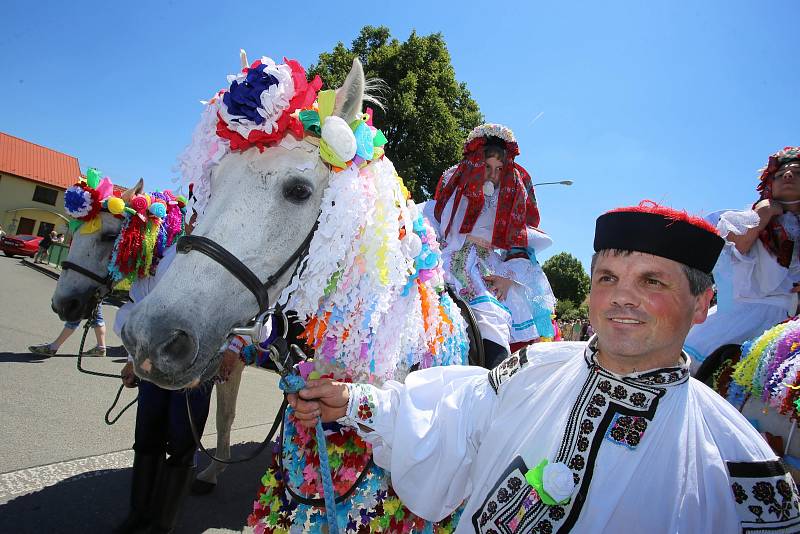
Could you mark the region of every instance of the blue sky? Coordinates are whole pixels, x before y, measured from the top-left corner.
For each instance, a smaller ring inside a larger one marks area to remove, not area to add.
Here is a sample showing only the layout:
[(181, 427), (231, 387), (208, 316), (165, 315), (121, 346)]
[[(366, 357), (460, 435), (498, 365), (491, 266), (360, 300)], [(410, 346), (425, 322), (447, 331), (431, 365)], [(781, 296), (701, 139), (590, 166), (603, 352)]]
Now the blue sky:
[(170, 187), (175, 157), (188, 142), (201, 110), (198, 102), (225, 85), (225, 76), (239, 69), (238, 49), (245, 48), (250, 56), (294, 57), (306, 66), (339, 41), (349, 44), (363, 25), (386, 25), (402, 40), (414, 29), (421, 34), (443, 32), (459, 81), (465, 82), (488, 120), (509, 125), (519, 138), (521, 162), (538, 181), (574, 179), (573, 187), (543, 186), (537, 189), (543, 229), (551, 234), (555, 243), (540, 260), (560, 251), (572, 252), (588, 266), (595, 218), (609, 208), (651, 199), (701, 214), (724, 208), (740, 208), (755, 200), (756, 171), (780, 146), (800, 144), (800, 65), (797, 58), (799, 4), (795, 1), (741, 1), (512, 2), (488, 3), (415, 1), (342, 4), (319, 2), (30, 2), (6, 1), (0, 21), (0, 130), (78, 157), (82, 168), (95, 165), (119, 183), (129, 185), (142, 175), (149, 189)]

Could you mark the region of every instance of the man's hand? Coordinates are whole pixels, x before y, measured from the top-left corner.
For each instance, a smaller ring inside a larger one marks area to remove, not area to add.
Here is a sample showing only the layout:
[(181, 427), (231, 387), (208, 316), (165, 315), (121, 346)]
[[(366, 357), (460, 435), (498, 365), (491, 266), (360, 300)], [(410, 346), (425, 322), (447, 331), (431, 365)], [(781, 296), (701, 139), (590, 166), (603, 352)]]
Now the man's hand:
[(238, 354), (232, 350), (228, 349), (223, 353), (223, 357), (218, 371), (218, 375), (222, 381), (227, 381), (229, 378), (239, 358)]
[(513, 280), (496, 275), (488, 275), (483, 278), (489, 286), (493, 289), (496, 296), (499, 300), (504, 300), (507, 296), (509, 290), (514, 283)]
[(134, 372), (133, 367), (133, 363), (129, 361), (126, 363), (121, 372), (121, 378), (124, 386), (128, 388), (133, 388), (137, 386), (137, 378)]
[(349, 397), (349, 391), (346, 384), (329, 379), (309, 380), (304, 388), (296, 394), (288, 394), (287, 399), (289, 404), (295, 411), (294, 415), (298, 421), (305, 426), (312, 427), (316, 424), (317, 417), (321, 416), (323, 422), (331, 422), (343, 417), (346, 413)]

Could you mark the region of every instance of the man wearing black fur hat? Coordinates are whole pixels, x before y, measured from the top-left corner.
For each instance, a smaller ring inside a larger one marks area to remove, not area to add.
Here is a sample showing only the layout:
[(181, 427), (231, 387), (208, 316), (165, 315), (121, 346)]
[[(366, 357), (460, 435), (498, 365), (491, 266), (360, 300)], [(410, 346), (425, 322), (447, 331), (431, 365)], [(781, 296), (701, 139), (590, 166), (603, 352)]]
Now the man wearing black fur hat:
[(680, 350), (691, 325), (704, 321), (712, 297), (710, 272), (725, 241), (704, 220), (667, 208), (647, 203), (606, 213), (597, 220), (589, 310), (596, 333), (588, 343), (539, 343), (515, 354), (489, 373), (473, 367), (432, 368), (410, 374), (404, 384), (389, 381), (380, 389), (370, 385), (314, 381), (290, 400), (298, 419), (310, 425), (318, 418), (354, 426), (373, 447), (375, 462), (391, 471), (393, 488), (408, 508), (425, 519), (440, 520), (464, 504), (456, 533), (477, 532), (705, 532), (800, 532), (800, 502), (795, 484), (782, 463), (746, 419), (706, 386), (689, 377), (689, 358)]

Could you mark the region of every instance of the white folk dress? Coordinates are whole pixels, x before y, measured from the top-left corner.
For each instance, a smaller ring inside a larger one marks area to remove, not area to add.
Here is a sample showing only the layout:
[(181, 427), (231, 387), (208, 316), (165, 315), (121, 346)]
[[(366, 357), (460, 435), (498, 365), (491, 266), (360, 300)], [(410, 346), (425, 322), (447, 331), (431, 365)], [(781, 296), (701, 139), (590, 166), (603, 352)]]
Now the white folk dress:
[[(792, 476), (746, 419), (717, 394), (688, 375), (688, 361), (683, 366), (621, 376), (597, 366), (593, 339), (590, 343), (568, 342), (535, 344), (511, 356), (493, 371), (472, 367), (433, 368), (409, 374), (404, 384), (389, 381), (380, 389), (366, 384), (350, 384), (351, 403), (342, 423), (355, 426), (373, 447), (375, 463), (390, 471), (394, 490), (410, 510), (428, 520), (440, 520), (461, 507), (463, 511), (455, 534), (478, 533), (632, 532), (655, 533), (727, 533), (766, 529), (770, 532), (800, 532), (800, 503)], [(565, 465), (574, 482), (568, 504), (546, 506), (524, 475), (544, 459)]]
[[(800, 282), (800, 223), (795, 215), (787, 213), (780, 217), (780, 222), (795, 243), (790, 266), (786, 268), (779, 265), (774, 255), (769, 252), (760, 240), (756, 241), (747, 254), (741, 254), (731, 242), (727, 242), (714, 269), (714, 276), (718, 294), (718, 304), (710, 309), (708, 317), (704, 323), (693, 326), (687, 337), (685, 349), (693, 358), (695, 365), (699, 365), (711, 352), (726, 344), (739, 344), (760, 334), (796, 313), (798, 302), (797, 294), (790, 292), (794, 283)], [(739, 211), (729, 211), (722, 214), (717, 227), (723, 237), (732, 232), (740, 235), (758, 224), (758, 215), (752, 210)]]
[[(487, 197), (482, 210), (469, 235), (459, 232), (467, 207), (466, 199), (460, 203), (449, 234), (446, 238), (442, 235), (451, 216), (453, 199), (449, 200), (443, 211), (441, 225), (434, 217), (435, 200), (427, 201), (424, 206), (424, 214), (435, 230), (441, 244), (446, 280), (472, 308), (482, 336), (504, 347), (510, 352), (509, 343), (531, 341), (543, 337), (553, 337), (551, 316), (555, 307), (555, 298), (549, 283), (536, 258), (537, 254), (552, 244), (552, 239), (546, 234), (533, 227), (527, 227), (527, 258), (506, 259), (506, 251), (487, 248), (467, 239), (468, 235), (480, 242), (491, 243), (499, 194), (499, 188), (491, 197)], [(505, 299), (499, 300), (492, 289), (486, 286), (484, 277), (492, 274), (510, 279), (514, 282)]]

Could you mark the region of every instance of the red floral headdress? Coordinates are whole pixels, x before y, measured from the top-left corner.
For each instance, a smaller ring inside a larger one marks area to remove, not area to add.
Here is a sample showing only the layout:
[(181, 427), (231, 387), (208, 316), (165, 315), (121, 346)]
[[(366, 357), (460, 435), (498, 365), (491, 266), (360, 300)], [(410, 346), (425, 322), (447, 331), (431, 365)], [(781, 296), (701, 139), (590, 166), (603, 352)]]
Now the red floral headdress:
[(444, 233), (445, 238), (449, 234), (455, 214), (462, 198), (466, 197), (468, 204), (459, 232), (466, 233), (471, 231), (484, 205), (483, 184), (485, 180), (485, 161), (484, 150), (488, 137), (500, 138), (505, 148), (505, 157), (499, 187), (499, 197), (491, 245), (500, 249), (509, 250), (515, 247), (527, 248), (527, 227), (538, 227), (540, 218), (531, 178), (528, 172), (513, 160), (519, 153), (518, 146), (511, 130), (503, 126), (494, 124), (484, 124), (474, 129), (470, 134), (464, 147), (463, 158), (448, 181), (444, 183), (444, 175), (440, 179), (435, 196), (436, 203), (434, 214), (440, 224), (443, 211), (450, 198), (455, 196), (450, 220), (446, 222)]

